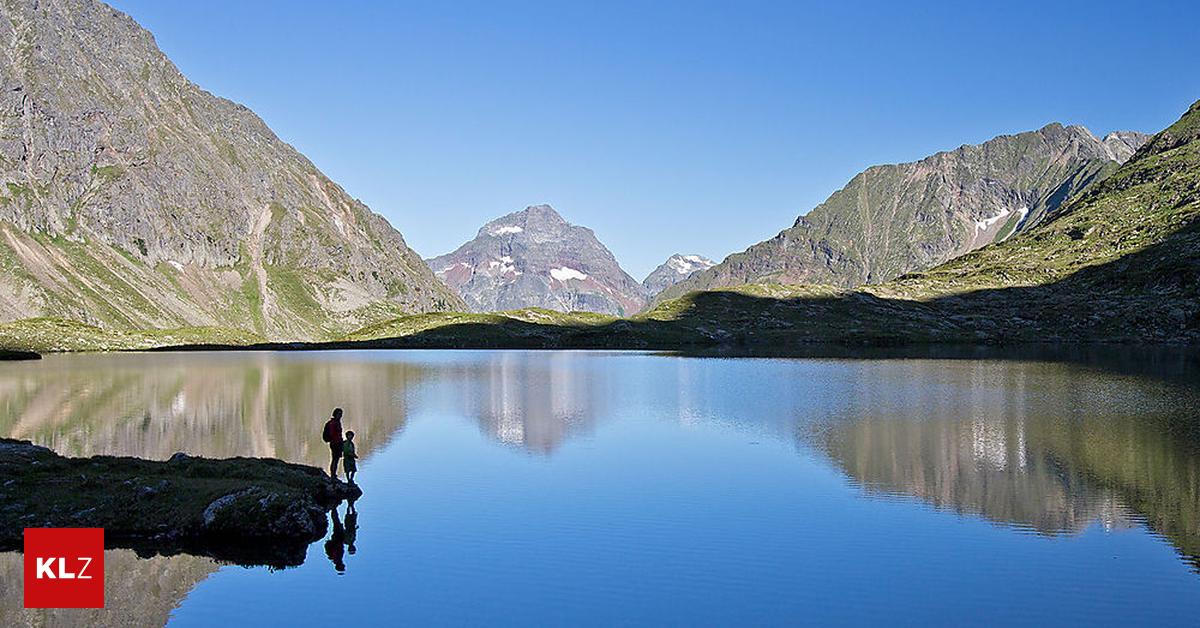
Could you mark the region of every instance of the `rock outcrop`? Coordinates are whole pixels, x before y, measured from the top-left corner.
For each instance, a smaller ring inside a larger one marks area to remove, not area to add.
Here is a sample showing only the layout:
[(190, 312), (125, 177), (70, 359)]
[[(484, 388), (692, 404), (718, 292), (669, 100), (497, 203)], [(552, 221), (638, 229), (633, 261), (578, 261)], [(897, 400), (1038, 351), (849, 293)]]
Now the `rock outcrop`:
[(356, 486), (330, 480), (317, 468), (260, 458), (233, 458), (220, 460), (192, 457), (181, 453), (164, 462), (122, 457), (65, 458), (27, 441), (0, 439), (0, 545), (0, 552), (20, 548), (24, 527), (104, 527), (107, 548), (132, 548), (144, 555), (186, 553), (247, 565), (262, 564), (278, 567), (302, 564), (307, 546), (325, 536), (327, 529), (326, 513), (344, 499), (357, 499), (362, 493)]
[(663, 291), (658, 300), (678, 297), (689, 291), (755, 283), (824, 284), (847, 287), (884, 282), (906, 273), (928, 269), (973, 250), (1031, 229), (1079, 192), (1114, 172), (1149, 136), (1139, 132), (1113, 132), (1101, 140), (1082, 127), (1054, 123), (1036, 131), (1001, 136), (979, 145), (968, 145), (907, 164), (872, 166), (777, 236), (726, 258), (723, 262)]
[(596, 237), (590, 229), (568, 223), (550, 205), (536, 205), (489, 222), (480, 229), (476, 237), (453, 252), (428, 261), (437, 276), (460, 294), (472, 311), (481, 312), (537, 307), (560, 311), (586, 311), (618, 315), (631, 315), (641, 309), (645, 303), (642, 287), (622, 269), (613, 255)]
[(0, 169), (0, 322), (33, 317), (72, 319), (111, 329), (218, 327), (241, 329), (275, 340), (322, 338), (398, 314), (461, 308), (461, 301), (434, 276), (387, 221), (350, 196), (244, 106), (213, 95), (189, 81), (156, 46), (153, 36), (124, 14), (96, 0), (0, 1)]
[(36, 360), (41, 359), (40, 354), (31, 351), (13, 350), (8, 350), (0, 349), (0, 361)]

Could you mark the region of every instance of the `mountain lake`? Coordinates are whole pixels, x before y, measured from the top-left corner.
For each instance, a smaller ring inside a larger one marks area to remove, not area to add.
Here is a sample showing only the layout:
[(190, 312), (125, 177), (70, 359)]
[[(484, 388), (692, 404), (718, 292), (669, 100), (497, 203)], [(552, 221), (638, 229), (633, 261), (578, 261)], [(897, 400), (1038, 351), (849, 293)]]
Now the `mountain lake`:
[(632, 352), (498, 351), (410, 351), (155, 353), (52, 355), (38, 362), (0, 363), (0, 435), (34, 441), (69, 456), (108, 454), (164, 459), (179, 451), (208, 457), (262, 456), (326, 467), (329, 458), (320, 430), (333, 407), (345, 408), (344, 428), (356, 432), (362, 499), (336, 509), (328, 538), (310, 546), (303, 566), (280, 570), (224, 564), (186, 554), (140, 558), (130, 550), (108, 549), (105, 610), (22, 610), (21, 553), (0, 553), (0, 625), (369, 625), (382, 616), (397, 624), (606, 625), (856, 624), (945, 625), (987, 624), (1194, 625), (1200, 614), (1200, 358), (1193, 351), (1098, 349), (920, 351), (796, 357), (690, 356)]

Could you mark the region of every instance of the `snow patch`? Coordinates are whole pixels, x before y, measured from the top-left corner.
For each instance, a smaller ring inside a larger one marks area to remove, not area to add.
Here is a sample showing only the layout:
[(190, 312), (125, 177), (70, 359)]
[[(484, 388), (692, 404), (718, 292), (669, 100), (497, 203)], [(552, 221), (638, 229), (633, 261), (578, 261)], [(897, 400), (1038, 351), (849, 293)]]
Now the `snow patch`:
[(1026, 207), (1022, 207), (1017, 210), (1019, 217), (1013, 229), (1006, 235), (1004, 239), (1012, 236), (1023, 224), (1029, 213), (1029, 209)]
[(1004, 208), (999, 213), (992, 217), (979, 221), (975, 223), (977, 231), (985, 231), (990, 228), (998, 222), (1012, 214), (1011, 210)]
[(173, 267), (178, 271), (183, 271), (184, 267), (181, 263), (173, 260), (168, 260), (166, 263)]
[(489, 233), (494, 236), (510, 234), (514, 234), (523, 232), (523, 228), (518, 226), (505, 226), (497, 229), (491, 230)]
[(497, 270), (501, 274), (513, 273), (518, 275), (522, 274), (518, 271), (517, 271), (510, 256), (503, 256), (496, 260), (492, 260), (488, 262), (488, 266), (489, 270)]
[(696, 255), (689, 255), (685, 256), (672, 256), (666, 264), (678, 274), (683, 275), (687, 275), (710, 266), (704, 259)]
[(551, 277), (559, 281), (566, 281), (571, 279), (582, 280), (586, 279), (588, 275), (574, 269), (567, 267), (560, 267), (549, 270)]
[[(1006, 208), (994, 216), (975, 222), (977, 236), (980, 232), (985, 232), (994, 226), (999, 222), (1011, 216), (1014, 212)], [(1006, 239), (1015, 233), (1029, 214), (1029, 209), (1026, 207), (1021, 207), (1015, 211), (1019, 216), (1016, 224), (1012, 230), (1003, 238)]]

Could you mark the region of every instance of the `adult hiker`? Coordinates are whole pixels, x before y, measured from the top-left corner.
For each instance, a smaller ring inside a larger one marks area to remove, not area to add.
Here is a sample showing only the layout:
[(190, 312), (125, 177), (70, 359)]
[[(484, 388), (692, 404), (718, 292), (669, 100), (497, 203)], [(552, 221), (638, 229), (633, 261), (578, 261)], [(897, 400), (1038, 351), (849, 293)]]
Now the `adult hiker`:
[(335, 408), (330, 419), (325, 424), (322, 436), (324, 441), (328, 443), (331, 451), (330, 477), (336, 480), (338, 463), (343, 456), (344, 451), (343, 448), (343, 431), (341, 420), (343, 413), (342, 408)]

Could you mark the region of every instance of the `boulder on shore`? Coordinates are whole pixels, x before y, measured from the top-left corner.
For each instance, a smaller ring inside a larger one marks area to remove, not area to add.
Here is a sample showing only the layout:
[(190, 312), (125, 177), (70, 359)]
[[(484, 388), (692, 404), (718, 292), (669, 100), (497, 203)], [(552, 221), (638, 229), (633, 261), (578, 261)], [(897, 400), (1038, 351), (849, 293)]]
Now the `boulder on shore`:
[(164, 462), (128, 457), (96, 456), (89, 458), (68, 458), (26, 441), (0, 439), (0, 552), (22, 548), (24, 527), (104, 527), (107, 548), (131, 548), (143, 555), (187, 553), (245, 565), (293, 566), (303, 563), (307, 545), (324, 537), (327, 529), (327, 512), (343, 500), (356, 500), (362, 493), (357, 486), (330, 480), (319, 468), (264, 458), (209, 459), (179, 454)]

